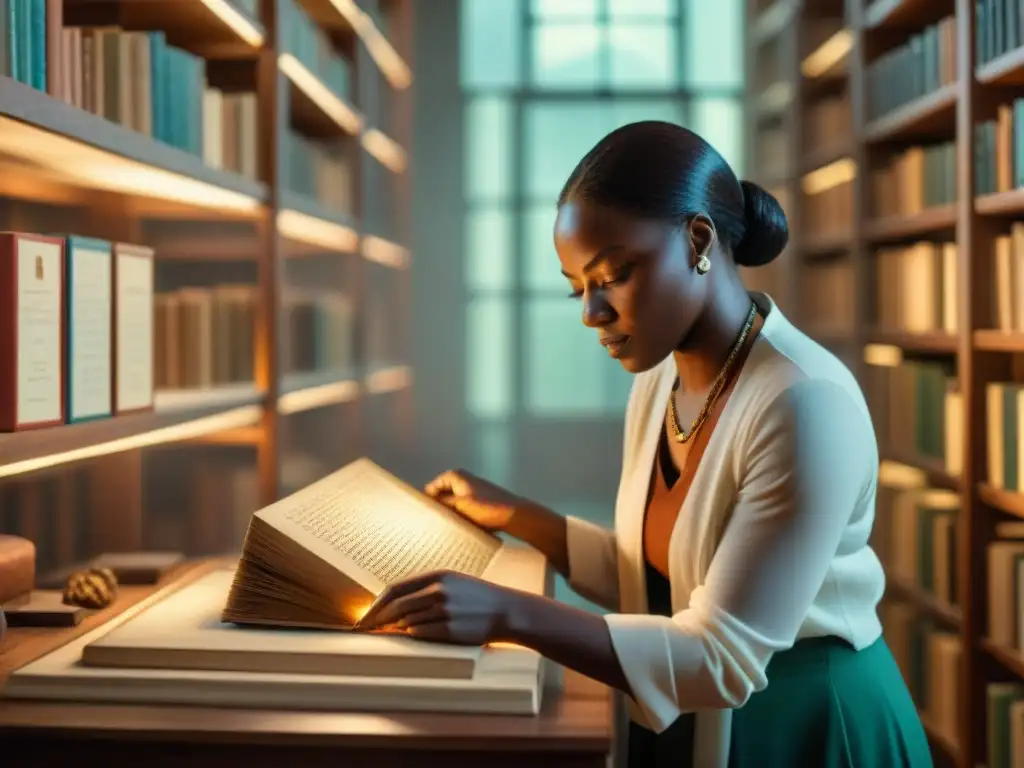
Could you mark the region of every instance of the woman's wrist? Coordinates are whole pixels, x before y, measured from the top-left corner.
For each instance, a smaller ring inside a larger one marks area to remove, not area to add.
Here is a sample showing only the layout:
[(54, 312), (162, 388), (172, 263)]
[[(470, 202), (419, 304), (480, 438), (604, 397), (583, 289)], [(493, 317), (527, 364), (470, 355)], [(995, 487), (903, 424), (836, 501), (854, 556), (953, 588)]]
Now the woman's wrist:
[(507, 534), (523, 541), (543, 553), (554, 568), (563, 575), (567, 575), (568, 567), (567, 542), (567, 529), (565, 517), (552, 510), (535, 502), (525, 500), (516, 505), (505, 529)]

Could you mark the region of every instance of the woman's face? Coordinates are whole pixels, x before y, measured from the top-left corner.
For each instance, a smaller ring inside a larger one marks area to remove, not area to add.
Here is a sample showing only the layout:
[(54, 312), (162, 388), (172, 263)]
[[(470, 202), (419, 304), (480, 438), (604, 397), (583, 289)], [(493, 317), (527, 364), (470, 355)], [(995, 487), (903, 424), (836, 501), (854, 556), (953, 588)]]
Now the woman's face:
[(571, 287), (571, 296), (581, 302), (583, 324), (597, 331), (598, 340), (627, 371), (637, 373), (650, 369), (670, 355), (688, 335), (705, 304), (710, 275), (698, 275), (694, 268), (701, 253), (709, 253), (715, 232), (707, 220), (699, 216), (683, 226), (635, 218), (612, 209), (585, 202), (570, 202), (560, 207), (555, 225), (554, 239), (562, 270)]

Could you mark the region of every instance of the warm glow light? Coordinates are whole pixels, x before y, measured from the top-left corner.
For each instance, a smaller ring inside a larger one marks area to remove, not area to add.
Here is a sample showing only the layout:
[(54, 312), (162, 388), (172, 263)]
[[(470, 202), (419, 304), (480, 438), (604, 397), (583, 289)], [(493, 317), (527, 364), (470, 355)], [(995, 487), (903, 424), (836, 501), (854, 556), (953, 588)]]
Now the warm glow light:
[(895, 367), (899, 365), (903, 362), (903, 352), (901, 348), (893, 345), (877, 344), (867, 344), (864, 348), (864, 362), (874, 366)]
[(292, 209), (288, 209), (277, 212), (277, 226), (281, 235), (287, 239), (320, 247), (333, 251), (354, 252), (358, 245), (358, 235), (354, 229), (339, 224), (314, 217)]
[(850, 31), (845, 28), (836, 32), (803, 60), (801, 67), (804, 76), (811, 78), (820, 77), (845, 58), (848, 54), (852, 47), (853, 37)]
[(255, 404), (236, 408), (209, 416), (72, 450), (0, 465), (0, 478), (13, 476), (65, 464), (147, 447), (198, 438), (212, 433), (252, 425), (260, 420), (263, 408)]
[(360, 9), (353, 0), (331, 0), (334, 6), (361, 38), (374, 61), (393, 87), (400, 90), (407, 88), (411, 84), (412, 76), (408, 66), (377, 28), (371, 17)]
[(9, 118), (0, 118), (0, 150), (4, 153), (36, 164), (68, 180), (93, 188), (104, 189), (131, 195), (162, 199), (183, 204), (254, 214), (262, 208), (260, 201), (250, 196), (169, 171), (154, 167)]
[(843, 184), (853, 181), (857, 174), (857, 165), (851, 158), (843, 158), (811, 172), (805, 175), (802, 180), (802, 189), (805, 194), (810, 195), (818, 194)]
[(378, 237), (370, 235), (363, 237), (361, 247), (364, 257), (382, 265), (397, 269), (403, 269), (409, 267), (410, 257), (408, 250), (396, 244)]
[(291, 54), (284, 53), (278, 57), (278, 65), (281, 72), (286, 75), (293, 85), (298, 88), (341, 128), (352, 135), (358, 134), (362, 128), (362, 117), (350, 106), (338, 96)]
[(264, 42), (264, 34), (243, 14), (226, 0), (201, 0), (202, 3), (239, 37), (252, 47), (261, 47)]
[(924, 488), (927, 484), (927, 474), (922, 470), (889, 460), (883, 460), (879, 466), (879, 484), (885, 487), (903, 489)]
[(786, 81), (778, 81), (769, 86), (762, 91), (758, 97), (757, 103), (759, 110), (766, 113), (777, 112), (782, 110), (788, 105), (792, 98), (793, 90), (791, 84)]
[(485, 648), (499, 650), (530, 650), (530, 649), (517, 643), (501, 641), (495, 641), (484, 645)]
[(412, 381), (412, 369), (408, 366), (394, 366), (379, 370), (366, 376), (366, 387), (369, 392), (379, 394), (395, 391), (411, 385)]
[(346, 380), (306, 388), (282, 394), (278, 399), (277, 409), (280, 414), (292, 414), (313, 409), (351, 401), (358, 397), (360, 387), (356, 381)]
[(406, 167), (406, 154), (402, 147), (396, 142), (374, 127), (368, 130), (362, 134), (361, 140), (364, 148), (383, 165), (396, 173), (403, 173)]

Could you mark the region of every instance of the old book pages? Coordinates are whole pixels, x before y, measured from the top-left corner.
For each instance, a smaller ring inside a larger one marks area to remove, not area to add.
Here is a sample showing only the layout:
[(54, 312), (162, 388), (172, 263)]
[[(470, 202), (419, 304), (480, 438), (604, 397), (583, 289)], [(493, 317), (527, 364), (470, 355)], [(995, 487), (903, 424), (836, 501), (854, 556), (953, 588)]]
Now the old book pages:
[(247, 624), (346, 629), (352, 627), (386, 585), (420, 573), (442, 569), (483, 577), (503, 547), (501, 541), (369, 461), (362, 458), (306, 488), (254, 514), (249, 527), (238, 567), (222, 616), (224, 621)]
[(395, 677), (471, 678), (482, 649), (420, 642), (408, 637), (301, 629), (242, 627), (221, 621), (219, 616), (234, 576), (231, 570), (218, 570), (186, 586), (83, 648), (82, 663), (91, 666), (129, 668), (291, 673), (296, 674)]

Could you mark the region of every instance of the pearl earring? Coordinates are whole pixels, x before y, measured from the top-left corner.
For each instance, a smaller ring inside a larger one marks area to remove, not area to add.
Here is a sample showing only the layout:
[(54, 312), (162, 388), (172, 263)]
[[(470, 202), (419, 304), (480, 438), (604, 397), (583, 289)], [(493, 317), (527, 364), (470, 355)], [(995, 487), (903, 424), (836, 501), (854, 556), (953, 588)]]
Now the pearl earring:
[(703, 275), (708, 273), (711, 267), (711, 263), (706, 255), (702, 255), (696, 265), (696, 270), (699, 274)]

